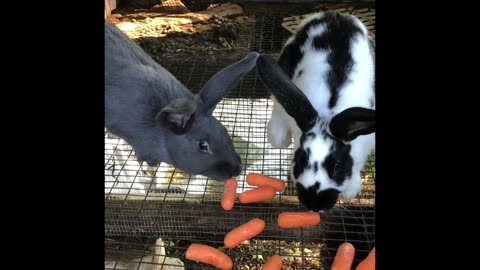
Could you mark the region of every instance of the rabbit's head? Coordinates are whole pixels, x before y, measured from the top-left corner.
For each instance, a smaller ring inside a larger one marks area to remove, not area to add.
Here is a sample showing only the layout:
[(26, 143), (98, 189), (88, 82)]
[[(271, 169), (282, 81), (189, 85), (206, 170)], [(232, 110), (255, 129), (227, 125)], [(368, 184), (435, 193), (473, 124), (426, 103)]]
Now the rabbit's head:
[(160, 126), (167, 130), (165, 137), (165, 146), (174, 166), (191, 174), (204, 175), (216, 180), (226, 180), (240, 174), (242, 167), (241, 160), (235, 149), (227, 130), (212, 114), (218, 102), (222, 99), (229, 89), (233, 87), (239, 79), (254, 67), (258, 53), (252, 52), (243, 59), (220, 71), (208, 81), (200, 92), (192, 99), (180, 98), (173, 101), (159, 112), (155, 119)]
[(226, 180), (241, 173), (242, 164), (226, 129), (212, 114), (216, 106), (231, 88), (247, 73), (255, 67), (258, 53), (254, 52), (220, 71), (207, 81), (198, 94), (194, 95), (167, 70), (155, 61), (138, 45), (113, 24), (105, 20), (105, 125), (109, 131), (128, 142), (134, 149), (138, 160), (152, 166), (165, 162), (187, 173), (203, 175), (216, 180)]
[(322, 211), (330, 209), (334, 206), (340, 194), (346, 199), (356, 196), (361, 187), (360, 172), (371, 150), (371, 145), (362, 141), (366, 135), (375, 132), (375, 110), (361, 107), (351, 107), (333, 115), (319, 115), (304, 93), (290, 80), (269, 55), (260, 55), (257, 60), (257, 69), (262, 80), (285, 110), (296, 122), (301, 131), (300, 143), (294, 154), (292, 170), (292, 175), (295, 180), (299, 201), (309, 209), (315, 211)]

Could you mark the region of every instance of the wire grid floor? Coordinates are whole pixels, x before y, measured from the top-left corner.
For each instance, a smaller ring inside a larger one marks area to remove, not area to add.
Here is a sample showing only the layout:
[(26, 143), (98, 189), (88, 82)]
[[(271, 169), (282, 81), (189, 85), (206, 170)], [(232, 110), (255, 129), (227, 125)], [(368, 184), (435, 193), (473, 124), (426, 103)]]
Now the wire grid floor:
[[(289, 175), (293, 144), (285, 149), (275, 149), (267, 142), (266, 125), (272, 111), (272, 102), (266, 89), (254, 70), (244, 77), (216, 107), (214, 114), (226, 127), (243, 162), (243, 171), (238, 178), (238, 193), (253, 188), (244, 181), (248, 172), (257, 172), (284, 180), (287, 188), (271, 202), (243, 205), (237, 201), (233, 210), (226, 213), (219, 204), (224, 184), (202, 176), (186, 174), (164, 163), (156, 168), (137, 163), (133, 149), (124, 141), (105, 131), (105, 197), (106, 269), (163, 269), (208, 269), (216, 269), (211, 266), (186, 260), (184, 254), (189, 244), (196, 242), (222, 248), (224, 236), (231, 230), (253, 218), (262, 218), (268, 225), (260, 235), (237, 248), (232, 250), (223, 250), (234, 260), (234, 269), (259, 269), (270, 256), (276, 253), (283, 257), (284, 269), (329, 269), (339, 245), (345, 241), (351, 242), (356, 248), (355, 264), (367, 255), (375, 244), (375, 179), (374, 154), (370, 158), (364, 171), (362, 191), (357, 198), (349, 202), (341, 202), (334, 210), (321, 215), (321, 225), (312, 227), (295, 229), (281, 229), (276, 225), (278, 214), (287, 211), (305, 211), (298, 201)], [(280, 26), (282, 19), (269, 16), (258, 16), (249, 40), (251, 50), (275, 54), (280, 52), (281, 45), (291, 35)], [(213, 65), (194, 60), (181, 64), (163, 65), (193, 92), (197, 92), (210, 77), (230, 63), (220, 62)]]

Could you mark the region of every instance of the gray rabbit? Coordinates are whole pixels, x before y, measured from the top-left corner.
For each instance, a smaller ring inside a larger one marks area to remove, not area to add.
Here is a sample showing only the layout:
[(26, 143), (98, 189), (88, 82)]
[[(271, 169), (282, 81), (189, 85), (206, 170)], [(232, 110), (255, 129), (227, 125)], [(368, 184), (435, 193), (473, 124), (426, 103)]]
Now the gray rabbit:
[(165, 162), (187, 173), (207, 176), (215, 180), (223, 181), (240, 174), (242, 166), (241, 161), (225, 128), (212, 114), (216, 105), (225, 95), (243, 76), (255, 67), (258, 53), (254, 52), (250, 53), (243, 59), (223, 69), (210, 79), (199, 93), (194, 95), (169, 72), (157, 63), (119, 29), (105, 19), (105, 124), (108, 131), (129, 143), (135, 151), (138, 160), (152, 166)]

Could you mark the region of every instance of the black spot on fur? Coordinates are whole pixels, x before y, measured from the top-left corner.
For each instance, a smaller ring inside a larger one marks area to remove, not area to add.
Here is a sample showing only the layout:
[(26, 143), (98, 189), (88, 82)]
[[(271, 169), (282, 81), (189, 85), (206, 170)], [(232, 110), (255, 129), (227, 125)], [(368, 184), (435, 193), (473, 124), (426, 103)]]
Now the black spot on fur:
[(315, 138), (316, 136), (313, 132), (309, 132), (307, 133), (302, 133), (300, 139), (300, 146), (302, 146), (307, 138), (308, 137), (310, 137)]
[(324, 140), (325, 140), (329, 137), (333, 137), (329, 135), (326, 130), (322, 130), (322, 133), (321, 133)]
[(329, 109), (336, 105), (338, 98), (338, 89), (347, 81), (348, 75), (354, 63), (351, 53), (351, 40), (355, 35), (362, 34), (361, 28), (354, 24), (353, 20), (338, 13), (331, 12), (327, 12), (323, 18), (319, 19), (320, 23), (326, 23), (326, 30), (321, 35), (314, 38), (313, 41), (313, 47), (320, 50), (325, 50), (330, 52), (327, 58), (327, 62), (330, 64), (331, 68), (327, 76), (327, 81), (330, 88), (331, 96), (329, 102)]
[(282, 53), (278, 61), (278, 63), (281, 68), (287, 76), (291, 79), (293, 78), (294, 71), (296, 66), (297, 66), (299, 61), (303, 58), (303, 54), (300, 49), (301, 41), (297, 39), (283, 48)]
[(305, 151), (302, 147), (298, 147), (300, 148), (295, 152), (293, 161), (294, 165), (293, 171), (295, 179), (296, 179), (303, 173), (304, 169), (308, 167), (308, 162), (311, 152), (310, 148), (309, 148)]
[(338, 198), (340, 191), (333, 189), (328, 189), (318, 192), (317, 192), (320, 186), (320, 182), (316, 182), (315, 184), (307, 189), (299, 183), (296, 184), (297, 192), (299, 200), (302, 204), (310, 210), (317, 212), (321, 210), (328, 210), (334, 207)]
[(317, 173), (318, 169), (318, 163), (316, 160), (314, 163), (314, 173)]
[(297, 79), (299, 79), (301, 76), (303, 72), (303, 70), (300, 70), (297, 75)]
[(301, 147), (304, 143), (306, 139), (306, 136), (303, 132), (300, 138), (300, 145)]
[(311, 150), (310, 148), (306, 148), (306, 150), (303, 149), (303, 145), (307, 137), (314, 136), (316, 135), (313, 133), (302, 133), (302, 134), (300, 138), (300, 145), (299, 149), (295, 152), (294, 161), (294, 174), (295, 178), (298, 178), (301, 173), (303, 173), (304, 169), (311, 169), (313, 165), (308, 162), (308, 161), (311, 154)]
[(313, 39), (313, 47), (319, 50), (328, 50), (330, 53), (327, 58), (327, 62), (330, 64), (331, 68), (327, 75), (327, 81), (330, 88), (331, 94), (329, 102), (330, 109), (336, 105), (338, 98), (338, 90), (347, 80), (347, 76), (351, 69), (354, 63), (351, 54), (350, 44), (352, 37), (358, 34), (363, 34), (360, 28), (356, 25), (352, 19), (333, 11), (325, 11), (323, 17), (318, 19), (314, 19), (309, 22), (302, 28), (297, 31), (295, 38), (291, 43), (285, 46), (279, 59), (278, 64), (291, 80), (296, 67), (303, 56), (300, 47), (304, 44), (308, 37), (308, 30), (322, 24), (326, 26), (326, 30), (321, 35), (317, 36)]
[(327, 156), (321, 166), (326, 170), (329, 177), (333, 180), (340, 186), (348, 176), (349, 178), (352, 174), (353, 160), (350, 155), (351, 145), (346, 145), (339, 141), (335, 141), (334, 145), (331, 149), (331, 153)]
[(316, 138), (316, 134), (312, 132), (310, 132), (306, 133), (307, 138), (308, 137), (312, 137), (310, 138), (315, 139)]

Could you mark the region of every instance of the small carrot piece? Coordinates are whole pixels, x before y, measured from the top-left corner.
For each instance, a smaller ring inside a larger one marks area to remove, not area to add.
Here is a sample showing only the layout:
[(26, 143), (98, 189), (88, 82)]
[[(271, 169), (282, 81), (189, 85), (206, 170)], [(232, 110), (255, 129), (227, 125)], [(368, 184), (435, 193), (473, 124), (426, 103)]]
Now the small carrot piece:
[(331, 270), (351, 270), (351, 266), (352, 266), (355, 253), (355, 249), (353, 245), (350, 243), (346, 242), (341, 244), (338, 248), (332, 265)]
[(258, 202), (263, 201), (272, 200), (276, 193), (276, 190), (272, 187), (260, 187), (260, 188), (249, 190), (241, 193), (239, 197), (240, 202), (243, 204)]
[(221, 200), (221, 205), (224, 210), (228, 211), (232, 209), (234, 205), (236, 197), (237, 181), (235, 178), (231, 178), (224, 183), (224, 189), (223, 194)]
[(254, 218), (248, 222), (241, 225), (231, 231), (225, 236), (224, 241), (225, 246), (229, 248), (234, 248), (240, 244), (244, 241), (252, 238), (259, 234), (264, 230), (265, 226), (265, 222), (258, 218)]
[(283, 265), (282, 259), (278, 254), (274, 254), (276, 255), (271, 256), (267, 262), (265, 263), (261, 269), (262, 270), (281, 270), (281, 269)]
[(246, 178), (246, 180), (249, 185), (262, 187), (267, 186), (268, 186), (272, 187), (276, 189), (276, 191), (283, 191), (285, 188), (285, 181), (275, 178), (267, 176), (257, 173), (249, 173)]
[(284, 228), (288, 228), (305, 227), (312, 226), (316, 225), (320, 223), (320, 214), (317, 212), (284, 212), (278, 215), (278, 223), (279, 227)]
[(231, 269), (233, 267), (233, 263), (230, 257), (221, 251), (217, 249), (207, 245), (201, 244), (194, 244), (196, 243), (190, 245), (186, 252), (185, 257), (190, 260), (204, 263), (212, 265), (225, 270)]
[(370, 252), (366, 258), (358, 264), (355, 270), (375, 270), (375, 246)]

